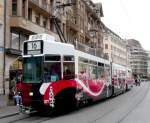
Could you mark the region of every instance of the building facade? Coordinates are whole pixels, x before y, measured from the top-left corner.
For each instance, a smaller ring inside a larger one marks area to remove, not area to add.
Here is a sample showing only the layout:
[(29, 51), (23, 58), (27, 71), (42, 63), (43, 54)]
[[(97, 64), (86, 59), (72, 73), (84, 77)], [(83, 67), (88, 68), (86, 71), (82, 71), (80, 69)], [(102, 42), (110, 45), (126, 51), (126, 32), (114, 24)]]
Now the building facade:
[(3, 84), (4, 80), (3, 81), (4, 68), (3, 64), (4, 66), (4, 0), (1, 0), (0, 3), (0, 60), (1, 58), (0, 63), (0, 94), (3, 94), (3, 90), (4, 92), (3, 88)]
[[(102, 4), (100, 3), (95, 4), (90, 0), (76, 0), (76, 2), (75, 6), (68, 8), (67, 7), (66, 17), (67, 15), (66, 28), (67, 33), (66, 37), (68, 41), (74, 43), (77, 49), (88, 52), (93, 55), (99, 56), (102, 57), (103, 55), (103, 32), (102, 34), (103, 25), (101, 21), (101, 17), (103, 17), (103, 15)], [(77, 41), (78, 43), (76, 44), (75, 42)]]
[(148, 55), (147, 66), (148, 64), (147, 70), (147, 75), (149, 80), (150, 78), (150, 51), (146, 51)]
[(143, 78), (147, 77), (148, 67), (148, 62), (147, 64), (148, 56), (148, 55), (145, 50), (144, 50), (139, 42), (139, 41), (133, 39), (129, 39), (128, 41), (127, 39), (128, 46), (131, 53), (130, 62), (133, 74), (135, 75), (133, 76), (137, 76), (137, 75), (141, 77), (142, 78)]
[(6, 36), (5, 34), (6, 39), (5, 44), (6, 42), (5, 49), (5, 77), (4, 75), (5, 83), (5, 93), (6, 95), (10, 94), (11, 90), (12, 89), (13, 89), (14, 84), (13, 82), (18, 74), (20, 74), (22, 67), (21, 59), (18, 58), (22, 55), (21, 54), (23, 41), (27, 40), (29, 36), (29, 35), (39, 33), (46, 33), (51, 34), (55, 36), (56, 34), (52, 32), (51, 29), (50, 22), (51, 24), (50, 17), (52, 14), (51, 7), (52, 7), (54, 3), (53, 2), (55, 1), (45, 0), (8, 0), (10, 1), (6, 1), (6, 27)]
[[(101, 21), (101, 17), (103, 17), (102, 7), (101, 3), (95, 4), (90, 0), (50, 0), (7, 0), (5, 6), (6, 4), (6, 10), (5, 15), (6, 19), (5, 21), (6, 25), (5, 36), (5, 54), (3, 57), (3, 52), (0, 57), (6, 58), (0, 63), (0, 71), (3, 67), (4, 71), (2, 78), (5, 81), (0, 81), (0, 90), (1, 94), (5, 89), (5, 95), (10, 95), (11, 97), (12, 90), (14, 86), (14, 81), (19, 74), (21, 74), (22, 69), (22, 65), (21, 54), (23, 41), (27, 40), (30, 34), (45, 33), (55, 36), (58, 40), (62, 41), (58, 34), (58, 30), (55, 23), (56, 21), (60, 29), (59, 33), (63, 35), (67, 43), (73, 43), (77, 49), (87, 52), (91, 54), (103, 57), (103, 35), (102, 33), (103, 25)], [(0, 11), (0, 32), (1, 30), (1, 24), (3, 27), (3, 11)], [(5, 5), (0, 2), (0, 9), (3, 10), (2, 5)], [(4, 40), (2, 40), (2, 45), (3, 47)], [(1, 48), (1, 43), (0, 46)]]
[(127, 67), (131, 69), (131, 53), (130, 48), (126, 40), (125, 39), (126, 45), (127, 57), (127, 61), (126, 59), (127, 63)]
[(125, 66), (127, 65), (127, 56), (126, 43), (122, 38), (109, 29), (110, 28), (105, 27), (104, 30), (104, 36), (103, 40), (104, 44), (104, 52), (108, 59), (114, 63), (119, 64)]

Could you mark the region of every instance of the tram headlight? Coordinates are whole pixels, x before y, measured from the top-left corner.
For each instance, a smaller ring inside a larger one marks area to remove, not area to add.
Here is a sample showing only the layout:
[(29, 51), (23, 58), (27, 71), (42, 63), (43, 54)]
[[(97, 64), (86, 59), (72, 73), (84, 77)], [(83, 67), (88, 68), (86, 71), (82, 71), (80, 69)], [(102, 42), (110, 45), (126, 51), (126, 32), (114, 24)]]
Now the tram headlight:
[(29, 96), (33, 96), (33, 92), (29, 92)]

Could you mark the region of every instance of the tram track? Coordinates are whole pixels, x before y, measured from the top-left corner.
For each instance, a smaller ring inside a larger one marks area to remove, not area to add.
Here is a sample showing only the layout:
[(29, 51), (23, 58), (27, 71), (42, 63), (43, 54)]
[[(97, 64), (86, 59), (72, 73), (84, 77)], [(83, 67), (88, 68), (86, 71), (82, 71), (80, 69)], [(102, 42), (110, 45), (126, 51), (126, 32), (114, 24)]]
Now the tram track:
[[(18, 119), (13, 121), (7, 122), (10, 123), (16, 123), (27, 122), (27, 121), (31, 123), (31, 122), (35, 122), (35, 120), (40, 120), (42, 118), (40, 117), (25, 117), (27, 118)], [(36, 123), (37, 123), (37, 122), (36, 121)]]
[[(27, 115), (25, 116), (23, 113), (22, 116), (24, 116), (26, 117), (21, 117), (21, 113), (20, 115), (18, 115), (19, 118), (15, 119), (10, 121), (10, 120), (7, 122), (5, 123), (17, 123), (28, 122), (33, 123), (31, 122), (36, 123), (41, 123), (43, 121), (47, 120), (51, 118), (50, 116), (46, 116), (42, 115), (43, 116), (39, 115), (41, 114), (36, 113), (29, 115)], [(16, 117), (18, 116), (10, 116), (9, 118), (13, 118), (12, 119)], [(6, 119), (5, 117), (4, 119)]]
[[(102, 116), (96, 116), (98, 117), (88, 123), (93, 123), (101, 119), (109, 114), (110, 114), (115, 110), (116, 110), (117, 107), (113, 106), (114, 107), (112, 108), (106, 112), (101, 115)], [(122, 94), (118, 95), (114, 97), (109, 100), (107, 100), (109, 101), (105, 103), (109, 103), (110, 100), (111, 102), (113, 98), (114, 99), (118, 97), (118, 96), (122, 96), (120, 95)], [(133, 97), (141, 92), (137, 91), (135, 92), (130, 96), (134, 96)], [(117, 102), (116, 101), (112, 104), (113, 105)], [(138, 92), (138, 93), (137, 94), (137, 92)], [(117, 101), (118, 101), (118, 100), (117, 99)], [(122, 102), (121, 101), (121, 103), (122, 103)], [(119, 106), (118, 107), (119, 109)]]
[[(130, 99), (133, 97), (134, 97), (134, 100), (132, 100), (132, 102), (130, 101), (131, 109), (126, 112), (120, 119), (119, 117), (119, 120), (114, 123), (120, 123), (134, 110), (138, 105), (142, 103), (142, 102), (146, 96), (149, 90), (150, 84), (149, 84), (145, 91), (142, 93), (139, 91), (139, 89), (135, 91), (132, 95), (130, 95), (131, 98)], [(118, 107), (115, 107), (102, 114), (101, 116), (97, 116), (96, 118), (89, 122), (90, 123), (96, 123), (100, 120), (101, 122), (101, 119), (107, 119), (108, 114), (109, 115), (112, 115), (115, 110), (117, 110), (121, 107), (120, 106), (116, 106)], [(138, 100), (137, 103), (133, 105), (131, 104), (134, 102), (137, 102), (135, 100)], [(140, 99), (139, 101), (139, 97), (143, 97)], [(126, 104), (125, 102), (124, 104)], [(122, 104), (121, 106), (123, 106)]]
[(129, 113), (130, 115), (135, 109), (137, 107), (141, 104), (146, 97), (149, 91), (149, 90), (150, 84), (144, 94), (144, 96), (142, 96), (142, 98), (138, 101), (140, 102), (137, 102), (133, 108), (126, 113), (127, 114), (123, 116), (118, 122), (119, 123), (121, 123), (128, 115), (129, 117)]

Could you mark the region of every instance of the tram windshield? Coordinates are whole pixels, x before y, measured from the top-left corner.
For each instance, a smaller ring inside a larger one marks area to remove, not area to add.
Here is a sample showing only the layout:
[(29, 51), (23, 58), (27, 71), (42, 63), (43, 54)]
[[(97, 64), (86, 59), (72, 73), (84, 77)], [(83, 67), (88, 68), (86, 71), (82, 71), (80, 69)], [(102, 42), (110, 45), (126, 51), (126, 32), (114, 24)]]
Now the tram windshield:
[(42, 71), (43, 61), (42, 59), (44, 58), (40, 57), (35, 57), (31, 58), (31, 57), (29, 58), (24, 58), (24, 64), (23, 69), (24, 67), (23, 71), (24, 75), (23, 73), (23, 82), (26, 83), (40, 83), (42, 80)]

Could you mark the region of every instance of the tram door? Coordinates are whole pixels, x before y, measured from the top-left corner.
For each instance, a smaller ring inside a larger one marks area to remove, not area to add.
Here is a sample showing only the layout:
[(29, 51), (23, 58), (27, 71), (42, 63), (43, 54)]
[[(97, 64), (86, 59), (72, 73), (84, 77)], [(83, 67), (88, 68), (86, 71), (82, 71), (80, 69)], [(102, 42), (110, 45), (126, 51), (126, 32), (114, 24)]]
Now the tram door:
[(9, 73), (9, 98), (12, 99), (13, 99), (14, 94), (16, 90), (16, 84), (20, 82), (21, 82), (22, 78), (22, 61), (18, 59), (19, 60), (17, 60), (10, 66)]

